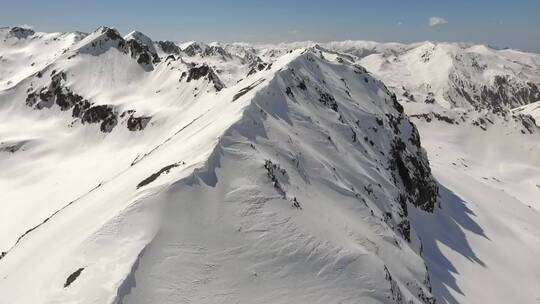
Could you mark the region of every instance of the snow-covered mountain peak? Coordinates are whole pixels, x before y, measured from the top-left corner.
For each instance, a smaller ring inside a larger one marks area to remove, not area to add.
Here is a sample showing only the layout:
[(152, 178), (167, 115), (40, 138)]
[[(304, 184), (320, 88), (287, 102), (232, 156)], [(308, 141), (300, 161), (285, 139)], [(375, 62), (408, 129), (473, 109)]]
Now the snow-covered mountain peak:
[(181, 45), (181, 47), (183, 52), (189, 56), (194, 56), (202, 54), (207, 48), (209, 46), (204, 43), (200, 42), (191, 42)]
[(154, 43), (152, 39), (146, 35), (138, 31), (132, 31), (123, 38), (127, 41), (131, 40), (135, 40), (144, 45), (149, 49), (149, 51), (155, 54), (156, 50), (154, 46)]
[(98, 56), (109, 51), (111, 48), (115, 49), (121, 53), (128, 54), (147, 70), (152, 70), (154, 64), (158, 63), (160, 59), (152, 42), (149, 38), (138, 32), (133, 32), (127, 35), (125, 40), (116, 29), (103, 26), (87, 36), (73, 49), (75, 53), (72, 57), (78, 53), (89, 54), (94, 56)]
[[(421, 245), (407, 216), (411, 208), (432, 212), (437, 208), (437, 187), (414, 125), (407, 119), (392, 93), (361, 67), (338, 60), (337, 54), (315, 47), (288, 51), (253, 73), (247, 73), (248, 65), (236, 57), (225, 62), (215, 60), (215, 56), (160, 60), (149, 70), (135, 60), (129, 42), (112, 29), (102, 28), (89, 35), (37, 73), (18, 82), (12, 89), (1, 91), (2, 151), (8, 157), (0, 162), (8, 175), (16, 175), (26, 166), (32, 167), (18, 176), (35, 181), (24, 186), (15, 186), (17, 179), (1, 179), (10, 190), (2, 201), (25, 202), (3, 206), (5, 213), (22, 221), (0, 221), (1, 231), (11, 231), (0, 239), (1, 292), (7, 301), (106, 301), (130, 303), (174, 300), (191, 292), (191, 299), (202, 299), (219, 284), (233, 301), (247, 299), (260, 303), (271, 297), (280, 301), (350, 297), (375, 302), (388, 298), (405, 299), (418, 303), (432, 303), (427, 271), (420, 254)], [(128, 288), (130, 278), (138, 273), (161, 271), (160, 279), (181, 284), (191, 265), (216, 264), (215, 282), (199, 289), (179, 285), (178, 294), (156, 288), (153, 276), (137, 277), (137, 286)], [(321, 287), (316, 291), (282, 285), (287, 297), (277, 297), (269, 290), (257, 290), (258, 276), (270, 284), (279, 286), (284, 274), (291, 280)], [(163, 253), (178, 244), (202, 248), (207, 263), (194, 257), (186, 264), (183, 247), (175, 249), (175, 259)], [(51, 242), (65, 244), (56, 248), (45, 245)], [(169, 266), (164, 271), (160, 265), (167, 260)], [(22, 277), (28, 278), (24, 287), (19, 284)], [(222, 296), (216, 295), (209, 300), (214, 303)], [(218, 252), (227, 253), (214, 261)], [(39, 195), (27, 196), (30, 189)], [(34, 178), (47, 172), (47, 178)], [(196, 231), (206, 231), (204, 238)], [(118, 271), (104, 271), (114, 266)]]
[(25, 39), (35, 34), (34, 30), (30, 28), (22, 27), (11, 27), (8, 32), (11, 37), (14, 37), (18, 39)]
[(356, 60), (376, 76), (384, 81), (395, 93), (409, 115), (418, 119), (446, 121), (452, 124), (466, 123), (484, 130), (495, 122), (507, 125), (511, 129), (528, 134), (536, 132), (536, 128), (531, 128), (530, 119), (524, 116), (515, 116), (510, 112), (513, 108), (533, 102), (540, 99), (540, 82), (539, 55), (514, 51), (495, 49), (485, 45), (475, 45), (463, 43), (439, 43), (426, 42), (409, 45), (389, 46), (382, 44), (369, 45), (368, 51), (361, 47), (358, 51), (348, 51), (352, 54), (368, 54)]

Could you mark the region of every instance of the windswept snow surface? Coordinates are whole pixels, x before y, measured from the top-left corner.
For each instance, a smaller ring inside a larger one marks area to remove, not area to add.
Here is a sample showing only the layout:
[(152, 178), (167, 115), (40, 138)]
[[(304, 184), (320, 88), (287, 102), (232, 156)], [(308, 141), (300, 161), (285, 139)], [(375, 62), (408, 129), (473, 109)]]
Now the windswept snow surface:
[[(58, 58), (29, 74), (1, 92), (2, 190), (0, 288), (4, 303), (331, 303), (385, 303), (394, 302), (433, 303), (428, 273), (420, 252), (421, 245), (408, 220), (409, 209), (433, 210), (438, 202), (437, 189), (416, 130), (386, 87), (359, 66), (339, 63), (314, 48), (302, 48), (274, 56), (265, 61), (249, 54), (231, 55), (218, 45), (205, 46), (189, 54), (156, 57), (142, 34), (123, 36), (113, 29), (103, 27), (83, 37)], [(34, 43), (30, 41), (5, 40), (2, 50)]]
[(324, 46), (352, 56), (351, 60), (361, 64), (388, 85), (418, 127), (423, 145), (427, 150), (433, 172), (440, 185), (441, 208), (429, 215), (412, 210), (412, 224), (422, 240), (424, 256), (431, 274), (433, 293), (439, 303), (539, 303), (540, 265), (536, 260), (540, 252), (540, 130), (538, 126), (538, 97), (540, 62), (540, 55), (512, 50), (499, 50), (481, 45), (424, 42), (409, 45), (348, 41), (328, 44)]
[(535, 303), (539, 300), (540, 264), (536, 261), (540, 251), (540, 181), (540, 137), (538, 131), (534, 134), (522, 134), (503, 125), (492, 126), (488, 131), (464, 126), (450, 126), (443, 122), (417, 122), (422, 138), (422, 144), (427, 149), (433, 173), (440, 184), (441, 207), (431, 216), (412, 211), (413, 227), (417, 230), (424, 246), (424, 255), (432, 276), (433, 292), (441, 303)]
[(125, 35), (103, 26), (92, 33), (41, 33), (21, 28), (0, 28), (0, 293), (0, 303), (488, 303), (534, 303), (539, 302), (540, 264), (535, 261), (540, 254), (540, 132), (535, 123), (539, 93), (538, 55), (469, 44), (422, 43), (408, 44), (349, 41), (318, 44), (311, 42), (274, 45), (252, 45), (244, 43), (156, 42), (138, 30)]

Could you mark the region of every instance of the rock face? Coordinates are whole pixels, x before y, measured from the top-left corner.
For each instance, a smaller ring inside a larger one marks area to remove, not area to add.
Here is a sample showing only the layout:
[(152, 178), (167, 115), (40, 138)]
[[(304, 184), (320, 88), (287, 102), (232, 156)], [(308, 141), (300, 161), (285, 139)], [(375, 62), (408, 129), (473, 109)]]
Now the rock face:
[[(351, 43), (329, 43), (326, 47), (353, 55), (352, 60), (360, 63), (382, 80), (395, 92), (399, 102), (405, 105), (407, 114), (425, 121), (440, 121), (451, 124), (469, 125), (486, 131), (492, 124), (507, 123), (512, 124), (511, 111), (515, 108), (540, 100), (540, 80), (539, 55), (509, 50), (498, 50), (485, 46), (454, 43), (437, 43), (427, 42), (408, 45), (398, 44), (382, 44), (363, 42)], [(521, 129), (520, 121), (513, 128)]]
[(11, 29), (10, 27), (9, 33), (10, 35), (19, 39), (25, 39), (35, 34), (34, 30), (33, 30), (29, 28), (19, 27), (12, 27)]
[(538, 101), (521, 107), (515, 108), (513, 111), (514, 114), (521, 114), (525, 115), (530, 122), (534, 122), (534, 124), (538, 127), (540, 127), (540, 101)]
[(495, 75), (491, 84), (480, 84), (469, 81), (465, 78), (463, 78), (458, 75), (450, 75), (452, 90), (447, 93), (448, 99), (457, 104), (456, 98), (460, 98), (465, 100), (472, 105), (477, 110), (487, 109), (493, 112), (500, 112), (540, 100), (540, 91), (539, 89), (540, 83), (525, 82), (516, 79), (508, 75)]
[(164, 53), (178, 55), (180, 55), (181, 51), (180, 47), (177, 46), (174, 42), (170, 41), (157, 41), (158, 44)]
[(192, 43), (182, 50), (186, 55), (191, 57), (195, 56), (204, 52), (203, 46), (201, 44), (194, 42), (196, 43)]
[(123, 53), (128, 54), (142, 66), (149, 70), (153, 70), (153, 64), (159, 63), (160, 59), (151, 40), (142, 34), (137, 32), (133, 32), (124, 39), (116, 29), (105, 27), (101, 27), (94, 32), (88, 35), (81, 43), (73, 57), (78, 53), (91, 54), (97, 56), (106, 52), (111, 48), (114, 48)]
[(26, 105), (35, 109), (40, 110), (53, 107), (55, 104), (63, 111), (71, 110), (73, 118), (79, 119), (81, 123), (95, 124), (99, 124), (101, 132), (110, 133), (118, 123), (120, 117), (128, 116), (127, 127), (130, 131), (139, 131), (145, 128), (151, 117), (134, 117), (135, 111), (130, 110), (120, 114), (118, 110), (114, 105), (95, 105), (72, 91), (62, 84), (67, 80), (66, 73), (55, 71), (48, 86), (34, 91), (30, 91), (26, 98)]
[(127, 35), (126, 35), (125, 39), (129, 47), (132, 57), (136, 59), (139, 64), (149, 65), (159, 63), (160, 59), (155, 48), (153, 41), (148, 37), (140, 32), (134, 31)]
[(193, 67), (189, 69), (187, 73), (186, 72), (182, 73), (180, 80), (181, 82), (185, 78), (185, 82), (189, 82), (203, 78), (207, 79), (211, 83), (212, 83), (216, 91), (222, 90), (225, 86), (213, 69), (205, 64), (201, 64), (203, 65)]

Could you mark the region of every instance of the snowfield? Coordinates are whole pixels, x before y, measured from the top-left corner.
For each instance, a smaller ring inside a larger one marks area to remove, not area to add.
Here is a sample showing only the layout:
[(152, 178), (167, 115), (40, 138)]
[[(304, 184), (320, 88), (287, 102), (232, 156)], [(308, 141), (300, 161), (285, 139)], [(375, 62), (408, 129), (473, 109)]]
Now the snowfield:
[(540, 254), (540, 130), (537, 124), (540, 95), (539, 55), (465, 44), (416, 43), (410, 45), (356, 41), (267, 45), (155, 41), (137, 30), (124, 36), (113, 28), (101, 27), (91, 33), (40, 33), (24, 28), (0, 28), (0, 280), (1, 303), (481, 303), (537, 303), (540, 299), (540, 264), (535, 261)]

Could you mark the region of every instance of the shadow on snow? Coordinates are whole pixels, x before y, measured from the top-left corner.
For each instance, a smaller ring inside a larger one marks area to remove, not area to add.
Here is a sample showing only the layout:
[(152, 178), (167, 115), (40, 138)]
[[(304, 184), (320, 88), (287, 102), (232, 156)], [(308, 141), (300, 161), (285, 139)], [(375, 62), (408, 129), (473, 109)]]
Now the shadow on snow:
[(485, 234), (483, 230), (474, 220), (475, 215), (473, 211), (468, 208), (466, 202), (449, 189), (443, 185), (439, 184), (441, 200), (441, 208), (435, 210), (434, 214), (429, 214), (417, 209), (411, 208), (411, 214), (412, 224), (423, 244), (423, 255), (429, 270), (434, 295), (440, 300), (450, 303), (456, 303), (458, 302), (450, 292), (450, 288), (462, 295), (464, 294), (457, 284), (455, 277), (458, 272), (452, 262), (445, 257), (438, 244), (443, 244), (472, 262), (480, 265), (486, 267), (483, 261), (478, 258), (471, 247), (465, 235), (465, 230), (489, 239)]

